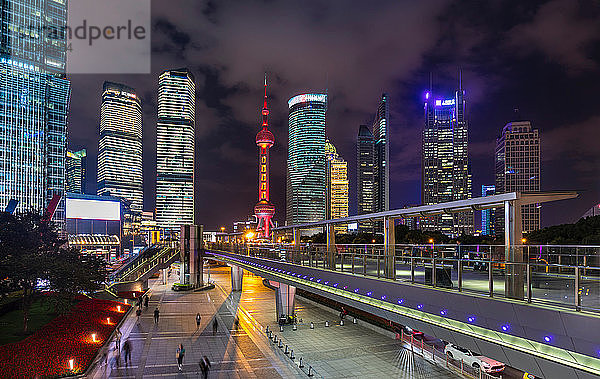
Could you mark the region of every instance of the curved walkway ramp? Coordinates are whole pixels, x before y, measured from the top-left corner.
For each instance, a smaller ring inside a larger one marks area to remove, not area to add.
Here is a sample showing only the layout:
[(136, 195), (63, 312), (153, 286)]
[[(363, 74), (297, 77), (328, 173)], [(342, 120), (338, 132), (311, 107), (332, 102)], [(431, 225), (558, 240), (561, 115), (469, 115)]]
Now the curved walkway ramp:
[(277, 260), (253, 257), (213, 249), (207, 250), (206, 255), (218, 260), (249, 271), (264, 278), (297, 287), (422, 331), (427, 334), (498, 359), (543, 378), (597, 378), (600, 374), (600, 317), (596, 314), (525, 302), (507, 298), (496, 298), (432, 287), (420, 284), (403, 282), (299, 265)]

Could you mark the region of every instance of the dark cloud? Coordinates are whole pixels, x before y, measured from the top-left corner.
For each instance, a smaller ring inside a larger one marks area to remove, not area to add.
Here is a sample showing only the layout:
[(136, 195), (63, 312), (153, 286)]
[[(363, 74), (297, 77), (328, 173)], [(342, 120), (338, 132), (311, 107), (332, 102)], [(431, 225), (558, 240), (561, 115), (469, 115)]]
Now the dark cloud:
[[(600, 113), (595, 96), (600, 82), (598, 38), (598, 2), (536, 1), (385, 1), (351, 2), (339, 0), (222, 2), (187, 0), (174, 0), (167, 2), (153, 2), (152, 75), (74, 76), (69, 138), (74, 147), (86, 147), (96, 155), (101, 83), (105, 80), (123, 82), (136, 88), (144, 100), (145, 209), (154, 206), (156, 94), (158, 75), (162, 70), (185, 66), (195, 72), (197, 89), (197, 220), (211, 229), (249, 215), (256, 198), (256, 147), (253, 140), (260, 123), (263, 71), (269, 74), (270, 125), (277, 141), (272, 151), (272, 195), (277, 208), (276, 219), (285, 219), (285, 162), (287, 155), (287, 99), (303, 91), (327, 91), (330, 96), (327, 133), (349, 165), (352, 192), (355, 187), (355, 141), (358, 125), (371, 121), (381, 92), (389, 92), (392, 108), (391, 183), (393, 207), (419, 203), (420, 151), (423, 120), (422, 97), (432, 71), (434, 92), (450, 96), (457, 85), (457, 69), (462, 69), (467, 96), (475, 196), (481, 184), (493, 184), (493, 145), (504, 124), (516, 117), (514, 107), (541, 129), (543, 154), (542, 183), (544, 189), (586, 189), (585, 194), (566, 211), (560, 206), (544, 209), (544, 223), (571, 221), (600, 197), (597, 179), (600, 163), (590, 141), (598, 140), (597, 123)], [(568, 171), (569, 182), (562, 182), (563, 171)], [(568, 140), (569, 149), (561, 142)], [(356, 200), (351, 191), (351, 204)]]

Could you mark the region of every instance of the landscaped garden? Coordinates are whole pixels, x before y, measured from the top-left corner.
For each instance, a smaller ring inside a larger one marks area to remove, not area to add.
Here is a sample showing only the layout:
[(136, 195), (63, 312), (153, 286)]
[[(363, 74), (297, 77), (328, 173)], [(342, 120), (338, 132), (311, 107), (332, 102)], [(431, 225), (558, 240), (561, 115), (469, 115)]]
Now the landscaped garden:
[(18, 342), (8, 343), (0, 347), (0, 378), (14, 378), (57, 377), (83, 373), (96, 355), (98, 350), (110, 336), (119, 322), (125, 315), (130, 306), (126, 304), (113, 301), (93, 299), (83, 296), (77, 296), (77, 302), (69, 312), (55, 318), (28, 337)]

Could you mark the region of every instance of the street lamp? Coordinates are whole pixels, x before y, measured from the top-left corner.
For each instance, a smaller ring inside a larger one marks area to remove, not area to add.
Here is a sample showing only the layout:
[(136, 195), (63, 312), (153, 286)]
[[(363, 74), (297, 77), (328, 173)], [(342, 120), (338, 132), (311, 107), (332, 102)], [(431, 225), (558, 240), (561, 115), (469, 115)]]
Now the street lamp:
[(251, 231), (248, 231), (245, 235), (246, 239), (249, 240), (253, 238), (255, 234)]
[(526, 238), (522, 238), (521, 241), (524, 245), (527, 241)]

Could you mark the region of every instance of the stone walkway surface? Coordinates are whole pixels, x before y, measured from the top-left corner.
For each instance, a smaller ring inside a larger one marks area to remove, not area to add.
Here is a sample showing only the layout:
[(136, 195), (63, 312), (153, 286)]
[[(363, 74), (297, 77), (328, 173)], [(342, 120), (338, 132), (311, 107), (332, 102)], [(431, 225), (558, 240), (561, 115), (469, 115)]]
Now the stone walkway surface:
[[(412, 354), (396, 341), (365, 326), (346, 320), (345, 326), (340, 326), (337, 314), (296, 296), (296, 313), (301, 321), (295, 331), (287, 325), (281, 333), (275, 319), (275, 291), (265, 287), (260, 277), (245, 273), (242, 292), (231, 292), (229, 269), (211, 267), (211, 280), (218, 284), (215, 289), (202, 292), (172, 292), (170, 287), (177, 278), (173, 273), (165, 287), (161, 280), (151, 281), (150, 305), (143, 313), (138, 324), (134, 313), (129, 317), (121, 329), (123, 334), (122, 343), (129, 339), (132, 347), (132, 362), (126, 367), (121, 354), (121, 364), (117, 367), (111, 353), (108, 364), (97, 366), (90, 378), (106, 378), (201, 377), (198, 363), (205, 354), (211, 362), (210, 378), (305, 378), (310, 365), (315, 378), (459, 378), (459, 376), (420, 357)], [(294, 351), (296, 364), (275, 344), (264, 336), (266, 325)], [(181, 342), (186, 350), (182, 372), (177, 369), (176, 349)], [(153, 311), (157, 306), (160, 311), (159, 323), (154, 324)], [(202, 317), (200, 328), (196, 330), (195, 313), (200, 313)], [(213, 336), (213, 322), (216, 318), (218, 325), (217, 333)], [(297, 368), (299, 357), (303, 357), (304, 369)], [(310, 322), (314, 322), (314, 329), (309, 329)], [(331, 325), (325, 328), (325, 320)]]

